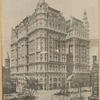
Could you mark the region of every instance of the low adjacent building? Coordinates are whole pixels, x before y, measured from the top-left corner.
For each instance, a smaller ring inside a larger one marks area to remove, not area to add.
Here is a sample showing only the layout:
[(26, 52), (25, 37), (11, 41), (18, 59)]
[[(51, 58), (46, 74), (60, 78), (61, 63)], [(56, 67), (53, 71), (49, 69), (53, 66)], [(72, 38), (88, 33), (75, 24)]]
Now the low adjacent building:
[(10, 58), (8, 53), (7, 52), (7, 56), (5, 60), (5, 66), (2, 67), (2, 91), (4, 94), (9, 93), (16, 92), (16, 85), (11, 81), (10, 76)]
[(98, 100), (99, 99), (98, 95), (99, 97), (99, 88), (98, 84), (99, 86), (98, 81), (98, 70), (99, 68), (98, 63), (97, 56), (93, 56), (93, 67), (91, 73), (91, 77), (92, 85), (91, 83), (92, 87), (92, 94), (90, 98), (89, 96), (89, 100)]
[(2, 78), (2, 82), (5, 83), (10, 81), (10, 58), (8, 53), (7, 52), (7, 56), (5, 60), (5, 66), (2, 67), (2, 75), (3, 73)]

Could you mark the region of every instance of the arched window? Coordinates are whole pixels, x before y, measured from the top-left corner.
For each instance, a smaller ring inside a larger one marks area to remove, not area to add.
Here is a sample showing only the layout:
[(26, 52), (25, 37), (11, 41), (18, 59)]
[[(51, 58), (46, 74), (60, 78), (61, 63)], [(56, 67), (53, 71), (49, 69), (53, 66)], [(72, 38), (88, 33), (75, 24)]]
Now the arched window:
[(41, 77), (40, 82), (43, 82), (43, 79)]

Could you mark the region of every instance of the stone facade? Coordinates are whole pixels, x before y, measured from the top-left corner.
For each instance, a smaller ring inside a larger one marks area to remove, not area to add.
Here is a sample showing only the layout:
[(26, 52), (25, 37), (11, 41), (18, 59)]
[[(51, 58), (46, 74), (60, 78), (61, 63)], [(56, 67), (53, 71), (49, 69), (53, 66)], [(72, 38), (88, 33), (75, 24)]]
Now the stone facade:
[(73, 87), (76, 87), (77, 84), (77, 87), (79, 83), (77, 81), (81, 79), (82, 81), (84, 78), (84, 76), (88, 78), (83, 82), (84, 86), (89, 86), (90, 82), (89, 83), (90, 76), (89, 78), (90, 74), (89, 58), (89, 50), (90, 46), (89, 48), (90, 41), (88, 40), (89, 38), (89, 24), (87, 19), (87, 15), (86, 12), (84, 12), (83, 17), (83, 21), (81, 21), (73, 17), (71, 17), (70, 22), (70, 27), (67, 32), (67, 36), (65, 37), (67, 37), (66, 44), (68, 48), (67, 61), (67, 76), (68, 74), (67, 84), (68, 84)]
[(72, 68), (72, 72), (69, 72), (72, 73), (79, 73), (88, 72), (89, 70), (89, 65), (88, 67), (89, 61), (89, 40), (88, 42), (89, 35), (89, 31), (88, 29), (89, 27), (87, 19), (87, 15), (85, 11), (83, 21), (81, 21), (73, 17), (69, 20), (67, 22), (61, 13), (61, 12), (55, 9), (50, 7), (44, 0), (39, 0), (39, 1), (36, 8), (34, 12), (31, 16), (25, 18), (20, 24), (15, 27), (15, 29), (12, 29), (11, 42), (11, 76), (12, 78), (16, 77), (18, 80), (18, 84), (22, 84), (21, 85), (25, 84), (25, 78), (26, 76), (31, 77), (38, 79), (38, 80), (41, 85), (40, 89), (56, 89), (62, 87), (65, 83), (65, 79), (70, 75), (68, 70), (69, 66), (68, 68), (67, 60), (68, 62), (67, 56), (72, 53), (72, 63), (73, 61)]

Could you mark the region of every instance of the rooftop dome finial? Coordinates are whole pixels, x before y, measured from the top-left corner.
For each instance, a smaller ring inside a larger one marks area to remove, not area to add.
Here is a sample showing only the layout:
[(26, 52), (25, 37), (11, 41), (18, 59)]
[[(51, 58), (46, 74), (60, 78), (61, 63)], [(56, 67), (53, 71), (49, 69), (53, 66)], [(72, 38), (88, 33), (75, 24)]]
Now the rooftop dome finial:
[(43, 0), (39, 0), (39, 2), (37, 3), (42, 4), (46, 2)]
[(46, 4), (45, 0), (39, 0), (38, 4), (37, 2), (37, 7), (42, 7), (42, 5), (46, 5)]
[(83, 14), (83, 17), (86, 18), (87, 18), (87, 15), (86, 8)]

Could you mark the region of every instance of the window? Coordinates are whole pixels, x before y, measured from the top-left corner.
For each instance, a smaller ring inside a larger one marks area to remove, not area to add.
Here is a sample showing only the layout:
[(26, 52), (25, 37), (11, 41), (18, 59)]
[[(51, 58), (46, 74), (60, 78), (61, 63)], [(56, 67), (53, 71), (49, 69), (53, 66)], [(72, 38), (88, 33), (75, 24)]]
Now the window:
[(56, 82), (57, 82), (57, 78), (53, 78), (53, 81)]
[(45, 54), (45, 61), (47, 61), (47, 54)]
[(94, 77), (97, 77), (99, 75), (96, 73), (94, 73)]
[(60, 77), (59, 80), (60, 82)]
[(40, 65), (40, 71), (42, 71), (43, 67), (44, 66)]
[(47, 69), (48, 71), (48, 67), (47, 65)]
[(46, 64), (45, 66), (45, 70), (47, 70)]
[(38, 24), (42, 25), (42, 22), (41, 22)]
[(50, 81), (52, 81), (52, 78), (50, 78)]
[(58, 29), (60, 29), (60, 24), (58, 24)]
[(50, 28), (52, 24), (51, 25), (51, 21), (49, 24)]
[(36, 65), (36, 70), (38, 70), (38, 65)]
[(41, 53), (40, 56), (40, 61), (42, 61), (43, 57)]
[(98, 95), (98, 91), (94, 91), (94, 95), (97, 96)]
[(45, 81), (46, 83), (46, 79), (45, 77)]
[(94, 82), (94, 87), (97, 87), (98, 83), (97, 85), (97, 82)]
[(58, 70), (60, 71), (60, 66), (58, 66)]
[(56, 66), (53, 66), (53, 71), (55, 71), (56, 70)]
[(43, 82), (43, 79), (41, 77), (40, 82)]
[(57, 70), (57, 65), (56, 67), (56, 72)]

